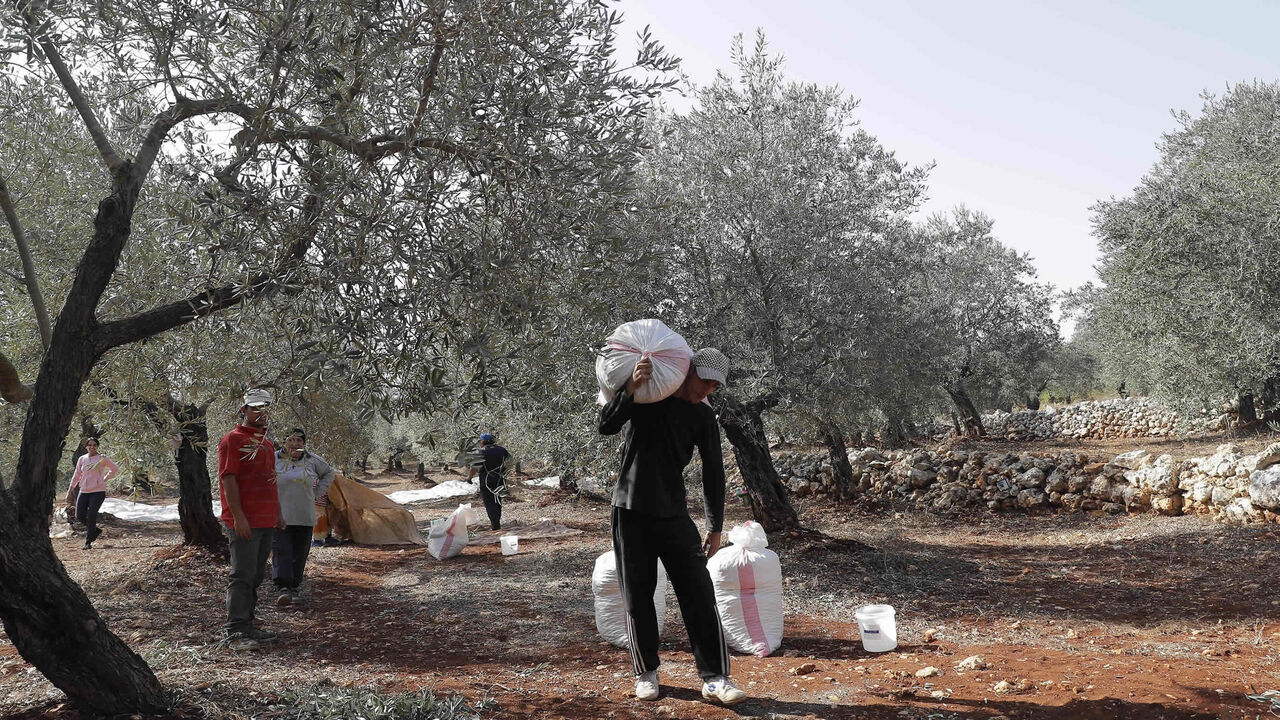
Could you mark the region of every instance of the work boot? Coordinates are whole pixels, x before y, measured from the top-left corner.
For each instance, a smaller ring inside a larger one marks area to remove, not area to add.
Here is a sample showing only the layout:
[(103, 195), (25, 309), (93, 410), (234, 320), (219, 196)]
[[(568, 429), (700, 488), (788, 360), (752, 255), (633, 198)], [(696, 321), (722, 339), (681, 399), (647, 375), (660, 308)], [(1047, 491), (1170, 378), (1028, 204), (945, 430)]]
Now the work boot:
[(259, 642), (268, 642), (273, 641), (277, 638), (277, 634), (271, 631), (255, 627), (251, 627), (243, 633), (248, 637)]
[(237, 631), (227, 634), (226, 638), (227, 646), (232, 650), (242, 652), (256, 650), (261, 646), (259, 641), (251, 637), (247, 633)]
[(276, 602), (277, 606), (291, 606), (294, 602), (294, 598), (292, 592), (285, 590), (278, 595)]
[(643, 674), (637, 678), (635, 689), (635, 694), (638, 699), (648, 701), (656, 700), (660, 694), (657, 670), (653, 670)]

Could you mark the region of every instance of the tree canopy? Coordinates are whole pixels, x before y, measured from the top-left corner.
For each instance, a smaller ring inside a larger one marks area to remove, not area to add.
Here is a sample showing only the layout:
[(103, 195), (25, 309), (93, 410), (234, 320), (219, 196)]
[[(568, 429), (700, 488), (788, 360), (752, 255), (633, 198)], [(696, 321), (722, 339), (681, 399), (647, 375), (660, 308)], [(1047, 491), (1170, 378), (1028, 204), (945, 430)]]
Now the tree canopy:
[(1280, 149), (1280, 86), (1270, 82), (1235, 85), (1220, 96), (1206, 94), (1200, 114), (1178, 113), (1179, 129), (1165, 135), (1160, 145), (1161, 157), (1128, 197), (1099, 202), (1095, 207), (1095, 230), (1102, 256), (1098, 269), (1101, 284), (1092, 291), (1082, 330), (1098, 338), (1097, 345), (1111, 374), (1167, 398), (1201, 405), (1242, 394), (1264, 396), (1272, 409), (1280, 404), (1280, 342), (1274, 310), (1280, 300), (1280, 283), (1271, 271), (1280, 256), (1274, 228), (1280, 215), (1280, 182), (1274, 173)]

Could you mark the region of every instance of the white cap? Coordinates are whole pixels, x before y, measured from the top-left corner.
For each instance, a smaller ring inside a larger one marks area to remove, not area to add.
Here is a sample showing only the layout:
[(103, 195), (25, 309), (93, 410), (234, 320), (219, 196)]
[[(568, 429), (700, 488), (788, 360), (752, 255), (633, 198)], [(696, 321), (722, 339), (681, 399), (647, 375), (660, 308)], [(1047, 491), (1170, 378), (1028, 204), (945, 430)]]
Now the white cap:
[(270, 405), (272, 402), (272, 396), (269, 390), (261, 388), (254, 388), (245, 392), (243, 396), (243, 405), (253, 407), (261, 407)]

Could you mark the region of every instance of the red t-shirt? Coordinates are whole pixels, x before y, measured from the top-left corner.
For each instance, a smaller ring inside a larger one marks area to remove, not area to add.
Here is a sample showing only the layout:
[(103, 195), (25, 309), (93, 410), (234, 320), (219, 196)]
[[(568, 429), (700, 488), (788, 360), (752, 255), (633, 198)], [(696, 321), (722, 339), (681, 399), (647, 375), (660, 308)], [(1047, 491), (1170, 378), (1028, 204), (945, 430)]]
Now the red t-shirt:
[(263, 433), (243, 425), (238, 426), (223, 437), (218, 446), (218, 472), (222, 510), (221, 519), (230, 527), (234, 527), (234, 518), (228, 505), (222, 477), (229, 474), (235, 475), (242, 509), (251, 528), (270, 528), (275, 526), (279, 512), (275, 472), (275, 449), (270, 441), (266, 440)]

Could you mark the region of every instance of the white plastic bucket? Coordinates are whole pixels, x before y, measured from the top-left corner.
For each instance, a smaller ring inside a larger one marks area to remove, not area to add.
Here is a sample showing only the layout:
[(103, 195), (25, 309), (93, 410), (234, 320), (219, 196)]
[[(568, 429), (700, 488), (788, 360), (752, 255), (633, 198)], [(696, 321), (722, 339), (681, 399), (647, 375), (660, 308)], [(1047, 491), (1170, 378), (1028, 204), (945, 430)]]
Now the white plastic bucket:
[(513, 555), (518, 553), (518, 536), (514, 535), (500, 536), (501, 551), (503, 555)]
[(895, 610), (891, 605), (874, 604), (860, 607), (855, 610), (855, 616), (858, 622), (863, 647), (868, 652), (884, 652), (892, 650), (897, 647)]

